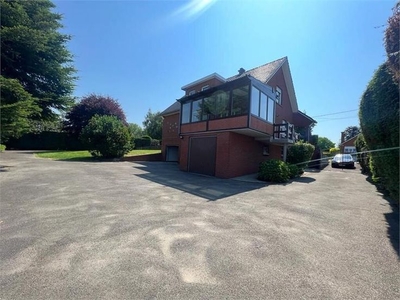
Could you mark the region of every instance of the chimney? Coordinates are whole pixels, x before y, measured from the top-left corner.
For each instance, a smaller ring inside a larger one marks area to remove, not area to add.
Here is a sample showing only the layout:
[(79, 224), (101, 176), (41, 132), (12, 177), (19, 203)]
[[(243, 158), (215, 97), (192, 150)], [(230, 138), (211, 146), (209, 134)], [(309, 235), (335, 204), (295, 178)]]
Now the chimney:
[(244, 68), (240, 68), (238, 71), (239, 75), (242, 75), (245, 71), (245, 69)]
[(341, 143), (344, 143), (345, 142), (344, 138), (345, 136), (345, 132), (341, 132)]

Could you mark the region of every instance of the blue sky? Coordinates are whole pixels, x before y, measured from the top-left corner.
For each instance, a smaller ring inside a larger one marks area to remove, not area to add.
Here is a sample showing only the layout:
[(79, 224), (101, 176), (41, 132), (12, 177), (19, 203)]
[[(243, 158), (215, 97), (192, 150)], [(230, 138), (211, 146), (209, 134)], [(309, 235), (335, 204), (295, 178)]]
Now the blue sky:
[(313, 133), (327, 137), (336, 143), (340, 138), (340, 134), (347, 126), (358, 125), (357, 111), (322, 117), (316, 116), (358, 109), (359, 100), (374, 71), (386, 59), (383, 44), (383, 30), (395, 1), (382, 0), (368, 1), (343, 1), (339, 0), (323, 1), (268, 1), (200, 0), (196, 1), (55, 1), (57, 12), (63, 14), (64, 32), (73, 35), (68, 49), (74, 54), (79, 78), (75, 92), (76, 96), (81, 97), (89, 93), (105, 94), (118, 99), (127, 116), (128, 122), (141, 124), (149, 108), (154, 112), (163, 110), (183, 95), (182, 86), (214, 72), (226, 77), (236, 74), (239, 68), (250, 69), (282, 57), (288, 56), (299, 108), (319, 122)]

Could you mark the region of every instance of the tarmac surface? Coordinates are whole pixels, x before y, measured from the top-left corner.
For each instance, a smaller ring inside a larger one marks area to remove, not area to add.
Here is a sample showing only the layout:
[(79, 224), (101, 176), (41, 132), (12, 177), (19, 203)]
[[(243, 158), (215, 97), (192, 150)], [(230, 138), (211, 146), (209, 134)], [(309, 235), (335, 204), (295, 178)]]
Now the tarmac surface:
[(179, 171), (177, 164), (157, 162), (138, 163), (122, 162), (86, 162), (54, 161), (36, 158), (32, 152), (5, 151), (0, 157), (0, 299), (400, 299), (398, 206), (378, 192), (358, 170), (346, 170), (326, 168), (320, 172), (306, 172), (301, 178), (283, 185), (218, 179)]

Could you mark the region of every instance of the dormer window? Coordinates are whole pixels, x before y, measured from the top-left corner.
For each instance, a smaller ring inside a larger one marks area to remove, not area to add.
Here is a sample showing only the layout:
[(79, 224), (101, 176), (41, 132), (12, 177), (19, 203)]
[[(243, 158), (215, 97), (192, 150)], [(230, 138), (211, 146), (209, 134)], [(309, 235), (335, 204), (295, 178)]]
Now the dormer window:
[(276, 101), (280, 106), (282, 103), (282, 92), (280, 88), (278, 87), (276, 87)]
[(189, 96), (195, 94), (196, 92), (197, 91), (193, 90), (189, 92)]
[(205, 91), (205, 90), (209, 89), (209, 85), (206, 85), (202, 87), (201, 91)]

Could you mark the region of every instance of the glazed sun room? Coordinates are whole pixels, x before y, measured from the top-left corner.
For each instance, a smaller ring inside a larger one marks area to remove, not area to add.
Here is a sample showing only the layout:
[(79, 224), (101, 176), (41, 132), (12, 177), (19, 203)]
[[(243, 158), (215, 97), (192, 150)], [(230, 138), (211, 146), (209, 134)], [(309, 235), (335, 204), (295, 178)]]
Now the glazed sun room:
[(288, 138), (292, 136), (289, 131), (293, 126), (280, 124), (286, 128), (279, 128), (280, 132), (276, 136), (275, 116), (276, 95), (271, 87), (257, 80), (250, 76), (246, 76), (180, 99), (181, 105), (181, 135), (189, 134), (198, 132), (217, 131), (233, 131), (241, 134), (248, 135), (261, 140), (267, 140), (279, 138)]

